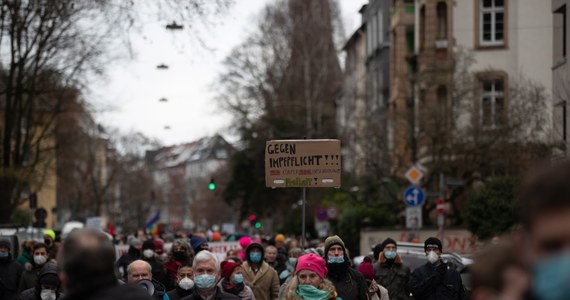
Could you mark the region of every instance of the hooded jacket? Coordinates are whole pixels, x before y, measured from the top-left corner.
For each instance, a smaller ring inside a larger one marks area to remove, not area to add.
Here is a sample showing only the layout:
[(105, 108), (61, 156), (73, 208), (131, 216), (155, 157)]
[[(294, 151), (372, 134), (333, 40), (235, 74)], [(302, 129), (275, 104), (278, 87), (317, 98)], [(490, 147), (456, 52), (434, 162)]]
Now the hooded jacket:
[[(246, 248), (245, 255), (246, 260), (242, 266), (243, 269), (244, 283), (251, 288), (256, 300), (265, 300), (278, 299), (279, 289), (279, 278), (277, 272), (264, 261), (264, 250), (262, 245), (258, 243), (252, 243)], [(259, 269), (255, 271), (252, 267), (252, 263), (250, 257), (250, 253), (253, 248), (257, 248), (261, 250), (261, 260)]]
[[(40, 282), (43, 277), (49, 274), (53, 275), (58, 276), (58, 270), (56, 265), (52, 263), (46, 263), (40, 272), (37, 283), (35, 287), (23, 291), (21, 294), (19, 299), (24, 300), (41, 300), (40, 293), (41, 295), (41, 286)], [(61, 286), (58, 286), (58, 288), (56, 291), (56, 299), (60, 299), (63, 295), (61, 293)]]

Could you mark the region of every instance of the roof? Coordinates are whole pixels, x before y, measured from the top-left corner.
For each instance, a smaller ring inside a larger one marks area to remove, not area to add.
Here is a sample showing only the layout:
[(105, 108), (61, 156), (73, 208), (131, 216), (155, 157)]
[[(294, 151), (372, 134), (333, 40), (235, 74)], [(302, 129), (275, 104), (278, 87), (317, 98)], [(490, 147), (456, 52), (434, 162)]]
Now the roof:
[(193, 142), (170, 146), (147, 152), (147, 162), (152, 165), (159, 168), (170, 168), (185, 165), (192, 162), (201, 161), (209, 159), (213, 159), (224, 160), (229, 158), (229, 154), (223, 157), (217, 153), (218, 149), (222, 148), (228, 151), (233, 150), (232, 146), (219, 135), (216, 135), (212, 137), (205, 137)]

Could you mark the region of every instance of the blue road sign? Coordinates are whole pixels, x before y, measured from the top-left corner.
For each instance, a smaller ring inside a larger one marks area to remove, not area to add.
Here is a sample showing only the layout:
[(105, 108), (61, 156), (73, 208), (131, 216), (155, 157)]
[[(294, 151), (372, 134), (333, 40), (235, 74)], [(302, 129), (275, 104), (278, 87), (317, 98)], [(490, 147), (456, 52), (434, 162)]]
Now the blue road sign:
[(421, 188), (414, 186), (410, 186), (405, 190), (404, 195), (404, 200), (407, 206), (414, 207), (418, 207), (422, 205), (423, 205), (425, 197), (425, 192)]

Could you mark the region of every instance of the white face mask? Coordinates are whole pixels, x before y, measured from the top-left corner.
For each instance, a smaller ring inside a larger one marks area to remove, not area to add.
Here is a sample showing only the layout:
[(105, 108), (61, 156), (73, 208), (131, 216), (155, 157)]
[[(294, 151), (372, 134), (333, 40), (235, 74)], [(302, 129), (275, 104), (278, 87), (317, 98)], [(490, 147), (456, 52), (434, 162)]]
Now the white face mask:
[(151, 249), (147, 249), (143, 251), (143, 256), (146, 258), (150, 258), (154, 256), (154, 251)]
[(186, 277), (182, 279), (181, 279), (179, 283), (178, 284), (181, 288), (185, 290), (189, 290), (193, 288), (194, 286), (194, 281)]
[(43, 300), (56, 300), (56, 292), (52, 290), (46, 289), (42, 289), (40, 294), (40, 298)]
[(433, 264), (435, 263), (439, 260), (439, 256), (433, 251), (430, 251), (427, 256), (428, 261)]
[(34, 255), (34, 260), (35, 264), (40, 265), (42, 265), (46, 263), (47, 259), (47, 258), (41, 255), (36, 255), (35, 257)]

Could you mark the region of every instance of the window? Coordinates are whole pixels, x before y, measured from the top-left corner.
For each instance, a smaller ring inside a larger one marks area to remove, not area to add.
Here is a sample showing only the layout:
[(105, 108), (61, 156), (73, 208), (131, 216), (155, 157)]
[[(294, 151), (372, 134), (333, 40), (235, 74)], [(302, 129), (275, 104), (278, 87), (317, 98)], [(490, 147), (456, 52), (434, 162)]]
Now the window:
[(479, 32), (480, 44), (482, 46), (501, 46), (505, 44), (505, 11), (504, 0), (480, 0)]
[(378, 46), (382, 46), (381, 45), (384, 41), (383, 25), (383, 21), (382, 10), (378, 10), (377, 15), (377, 26)]
[(494, 79), (492, 80), (482, 80), (481, 84), (482, 86), (480, 109), (480, 121), (482, 126), (487, 127), (495, 127), (500, 126), (503, 124), (505, 108), (504, 91), (504, 79)]
[(567, 47), (566, 16), (566, 4), (554, 11), (553, 18), (554, 25), (553, 32), (553, 52), (554, 50), (553, 57), (554, 60), (553, 63), (556, 66), (563, 62), (566, 56)]
[(419, 27), (420, 25), (419, 32), (420, 30), (419, 38), (419, 42), (420, 50), (422, 50), (425, 48), (426, 38), (426, 18), (425, 5), (421, 7), (420, 12), (420, 22)]
[(437, 39), (440, 40), (447, 39), (447, 4), (444, 2), (439, 2), (437, 5), (437, 35)]

